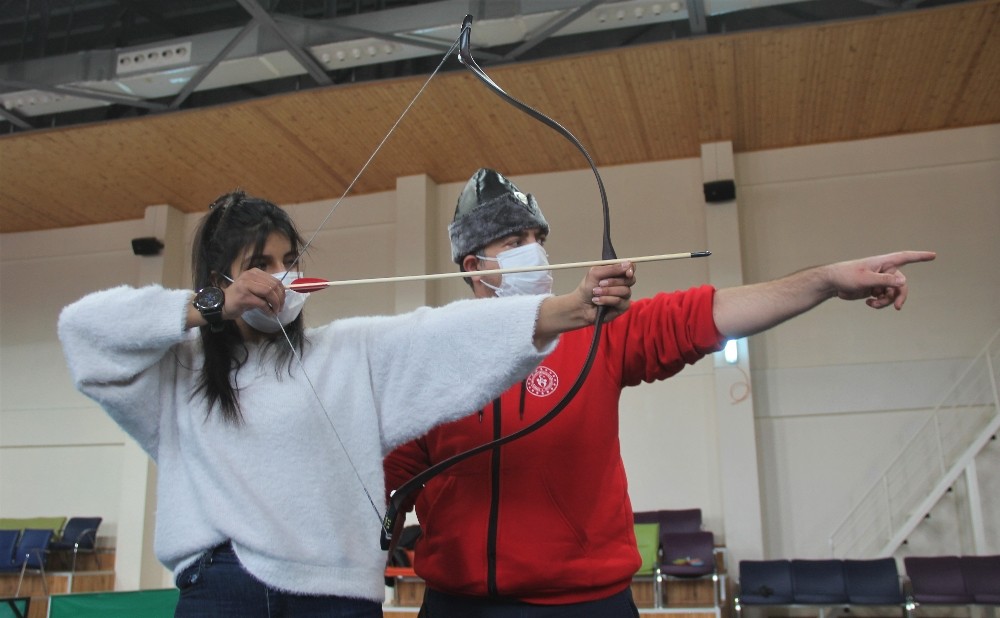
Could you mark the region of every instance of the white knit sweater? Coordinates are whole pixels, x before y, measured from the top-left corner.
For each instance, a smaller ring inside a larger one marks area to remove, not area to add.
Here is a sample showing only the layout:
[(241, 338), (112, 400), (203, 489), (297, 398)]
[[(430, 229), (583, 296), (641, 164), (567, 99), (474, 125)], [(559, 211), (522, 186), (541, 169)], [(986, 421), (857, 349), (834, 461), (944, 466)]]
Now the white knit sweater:
[(208, 417), (204, 397), (192, 393), (204, 358), (196, 329), (184, 330), (191, 292), (151, 286), (139, 289), (121, 287), (91, 294), (62, 310), (58, 333), (77, 387), (96, 401), (158, 463), (158, 500), (155, 547), (158, 558), (176, 574), (207, 549), (230, 539), (244, 567), (271, 587), (298, 593), (336, 595), (382, 601), (384, 594), (383, 569), (385, 557), (378, 544), (380, 522), (358, 477), (384, 514), (382, 458), (393, 447), (425, 433), (433, 426), (472, 413), (529, 373), (554, 346), (538, 352), (531, 341), (542, 296), (460, 301), (438, 309), (425, 308), (400, 316), (352, 318), (308, 330), (304, 361), (276, 371), (274, 357), (251, 345), (249, 359), (237, 375), (244, 426), (224, 423), (217, 408)]

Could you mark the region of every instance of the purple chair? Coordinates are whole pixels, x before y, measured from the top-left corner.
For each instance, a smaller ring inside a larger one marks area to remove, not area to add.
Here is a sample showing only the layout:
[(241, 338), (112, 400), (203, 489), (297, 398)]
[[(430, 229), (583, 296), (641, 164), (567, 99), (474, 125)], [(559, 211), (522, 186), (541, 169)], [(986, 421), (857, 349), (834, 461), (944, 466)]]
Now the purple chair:
[(964, 556), (960, 558), (960, 566), (967, 592), (973, 597), (975, 604), (1000, 605), (1000, 555), (992, 555), (990, 556)]
[(817, 605), (846, 603), (848, 599), (842, 560), (833, 559), (810, 560), (795, 559), (791, 561), (791, 567), (794, 603), (799, 604)]
[(660, 572), (664, 575), (685, 578), (698, 578), (715, 574), (714, 536), (712, 532), (705, 531), (678, 533), (664, 533), (660, 533), (660, 542), (662, 549), (662, 558), (660, 564)]
[[(659, 525), (660, 534), (687, 532), (700, 532), (702, 524), (702, 513), (700, 507), (690, 509), (671, 509), (651, 511), (633, 512), (633, 519), (635, 524), (645, 524), (654, 523)], [(658, 551), (658, 561), (664, 561), (662, 539)]]
[(910, 581), (911, 593), (914, 601), (923, 604), (956, 605), (971, 604), (975, 599), (967, 592), (961, 569), (960, 559), (956, 556), (918, 557), (908, 556), (904, 558), (905, 571)]
[(641, 512), (634, 512), (633, 515), (634, 523), (641, 524), (659, 523), (659, 511), (643, 511)]
[(657, 581), (670, 577), (684, 579), (711, 579), (713, 588), (713, 606), (719, 607), (725, 598), (720, 576), (716, 568), (714, 536), (710, 531), (660, 533), (660, 542), (662, 554), (657, 570)]
[(702, 530), (702, 512), (700, 508), (687, 509), (665, 510), (659, 512), (661, 534), (668, 533), (698, 532)]
[(659, 523), (661, 533), (692, 532), (702, 531), (702, 512), (700, 508), (691, 509), (672, 509), (637, 512), (633, 513), (634, 523)]

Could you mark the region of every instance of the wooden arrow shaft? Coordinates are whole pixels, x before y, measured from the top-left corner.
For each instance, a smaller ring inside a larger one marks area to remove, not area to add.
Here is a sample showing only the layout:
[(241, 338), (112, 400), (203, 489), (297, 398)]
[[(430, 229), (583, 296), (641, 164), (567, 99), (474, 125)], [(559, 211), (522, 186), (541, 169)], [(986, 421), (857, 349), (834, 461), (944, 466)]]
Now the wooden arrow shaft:
[(518, 267), (473, 271), (399, 276), (375, 278), (331, 281), (310, 280), (302, 283), (293, 282), (285, 287), (292, 290), (301, 289), (311, 289), (322, 285), (327, 287), (383, 283), (436, 280), (463, 277), (563, 269), (584, 268), (607, 265), (620, 264), (626, 262), (636, 263), (705, 257), (710, 255), (710, 251), (699, 251), (657, 255), (621, 258), (615, 259), (586, 261), (535, 266)]

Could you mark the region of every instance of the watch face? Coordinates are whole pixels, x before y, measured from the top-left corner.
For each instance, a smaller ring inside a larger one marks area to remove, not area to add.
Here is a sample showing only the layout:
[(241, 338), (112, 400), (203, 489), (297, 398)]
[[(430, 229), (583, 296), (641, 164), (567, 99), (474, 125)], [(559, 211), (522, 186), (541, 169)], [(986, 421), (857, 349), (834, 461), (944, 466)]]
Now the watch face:
[(206, 287), (199, 291), (195, 300), (195, 304), (198, 309), (211, 309), (219, 307), (223, 304), (224, 298), (224, 294), (222, 290), (216, 287)]

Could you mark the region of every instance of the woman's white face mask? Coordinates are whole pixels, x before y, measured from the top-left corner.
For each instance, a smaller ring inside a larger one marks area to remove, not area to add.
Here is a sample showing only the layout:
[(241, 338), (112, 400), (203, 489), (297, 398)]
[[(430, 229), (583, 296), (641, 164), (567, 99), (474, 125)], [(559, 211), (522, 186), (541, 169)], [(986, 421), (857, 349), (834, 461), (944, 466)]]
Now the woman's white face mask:
[[(246, 311), (241, 317), (245, 323), (256, 330), (266, 333), (276, 333), (297, 319), (309, 294), (297, 292), (293, 290), (286, 290), (284, 304), (280, 312), (274, 314), (269, 311), (257, 308)], [(302, 277), (302, 273), (285, 271), (271, 274), (276, 278), (286, 284)]]
[[(506, 273), (502, 275), (500, 287), (496, 287), (482, 281), (484, 285), (495, 291), (497, 296), (505, 296), (551, 294), (553, 279), (549, 270), (540, 270), (515, 273)], [(475, 256), (479, 259), (498, 262), (499, 268), (509, 268), (543, 266), (548, 266), (547, 254), (540, 243), (530, 243), (498, 253), (496, 257)]]

